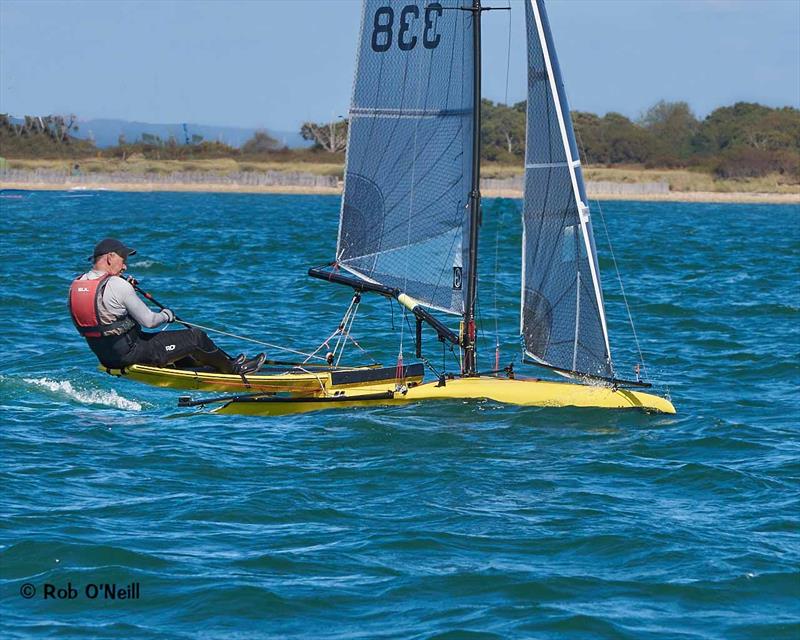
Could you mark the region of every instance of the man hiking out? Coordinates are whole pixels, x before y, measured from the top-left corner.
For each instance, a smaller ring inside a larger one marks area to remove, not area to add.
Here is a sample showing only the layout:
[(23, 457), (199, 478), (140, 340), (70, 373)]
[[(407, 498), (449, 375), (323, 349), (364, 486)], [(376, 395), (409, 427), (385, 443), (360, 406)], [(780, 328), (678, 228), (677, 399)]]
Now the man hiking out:
[(242, 355), (234, 359), (214, 344), (204, 332), (194, 328), (170, 331), (144, 332), (141, 327), (150, 329), (175, 321), (175, 314), (168, 308), (154, 314), (138, 296), (132, 284), (119, 276), (125, 271), (127, 258), (137, 252), (116, 239), (106, 238), (96, 245), (92, 257), (93, 269), (73, 281), (69, 293), (68, 304), (73, 323), (105, 368), (121, 368), (134, 364), (162, 366), (189, 358), (192, 365), (209, 366), (222, 373), (250, 374), (258, 371), (266, 359), (263, 353), (249, 360)]

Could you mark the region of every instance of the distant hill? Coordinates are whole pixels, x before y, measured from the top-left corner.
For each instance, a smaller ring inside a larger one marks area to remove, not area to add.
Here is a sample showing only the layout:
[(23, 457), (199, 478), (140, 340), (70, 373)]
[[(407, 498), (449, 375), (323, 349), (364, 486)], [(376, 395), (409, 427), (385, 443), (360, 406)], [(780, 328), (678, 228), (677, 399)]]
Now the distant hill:
[[(152, 134), (166, 140), (172, 135), (180, 144), (185, 140), (183, 124), (159, 124), (110, 119), (78, 120), (79, 129), (74, 136), (83, 139), (93, 138), (97, 147), (104, 148), (117, 145), (120, 134), (124, 135), (127, 142), (131, 143), (141, 138), (142, 133)], [(220, 141), (237, 148), (242, 146), (258, 130), (254, 128), (246, 128), (195, 124), (187, 123), (188, 134), (190, 138), (194, 135), (202, 136), (206, 141)], [(302, 139), (299, 132), (290, 132), (267, 129), (268, 133), (282, 144), (292, 148), (308, 148), (312, 143)]]

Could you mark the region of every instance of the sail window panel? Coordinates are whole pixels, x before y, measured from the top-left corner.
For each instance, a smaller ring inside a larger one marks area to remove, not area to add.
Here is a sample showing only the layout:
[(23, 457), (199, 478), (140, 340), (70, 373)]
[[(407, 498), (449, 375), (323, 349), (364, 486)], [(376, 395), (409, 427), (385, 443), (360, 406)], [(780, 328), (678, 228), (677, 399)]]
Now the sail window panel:
[(561, 241), (560, 258), (562, 262), (574, 262), (580, 259), (581, 254), (580, 235), (580, 230), (578, 224), (565, 226), (562, 233)]
[(592, 282), (592, 276), (581, 229), (577, 206), (569, 182), (568, 168), (563, 167), (526, 170), (525, 196), (523, 215), (525, 246), (522, 332), (527, 353), (546, 363), (559, 368), (606, 377), (610, 372), (600, 314)]
[(453, 313), (463, 313), (463, 289), (453, 270), (466, 270), (468, 251), (468, 212), (466, 208), (471, 172), (472, 98), (471, 22), (466, 12), (437, 10), (436, 3), (366, 1), (364, 7), (356, 77), (350, 113), (349, 145), (336, 261), (354, 274), (397, 288), (429, 306)]
[(591, 270), (584, 243), (577, 206), (569, 182), (568, 170), (565, 166), (526, 170), (525, 196), (523, 218), (525, 246), (522, 331), (527, 352), (547, 364), (564, 369), (605, 376), (610, 373), (599, 309), (592, 282)]
[(416, 245), (405, 245), (394, 250), (383, 251), (377, 254), (348, 260), (343, 266), (350, 271), (390, 287), (398, 288), (417, 299), (424, 298), (432, 308), (448, 311), (459, 307), (462, 303), (461, 288), (453, 290), (453, 270), (451, 266), (449, 273), (434, 273), (425, 266), (432, 261), (443, 264), (453, 264), (461, 268), (461, 233), (459, 229), (454, 229), (440, 235), (430, 237)]

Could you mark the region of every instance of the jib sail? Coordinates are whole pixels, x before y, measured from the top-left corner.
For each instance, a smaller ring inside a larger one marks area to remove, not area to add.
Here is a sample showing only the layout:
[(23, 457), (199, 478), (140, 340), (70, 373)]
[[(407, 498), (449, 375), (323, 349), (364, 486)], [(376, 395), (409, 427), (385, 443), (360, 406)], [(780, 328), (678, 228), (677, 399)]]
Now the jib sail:
[(587, 198), (569, 110), (543, 0), (526, 0), (528, 75), (527, 134), (523, 217), (521, 328), (526, 353), (540, 363), (568, 372), (613, 377), (613, 372), (598, 265)]

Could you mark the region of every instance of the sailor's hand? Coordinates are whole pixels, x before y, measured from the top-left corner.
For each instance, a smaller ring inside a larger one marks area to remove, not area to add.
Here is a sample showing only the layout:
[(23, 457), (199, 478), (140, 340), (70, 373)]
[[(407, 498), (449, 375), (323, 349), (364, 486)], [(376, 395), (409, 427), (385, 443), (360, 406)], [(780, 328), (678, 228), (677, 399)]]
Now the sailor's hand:
[(175, 314), (170, 309), (166, 308), (162, 310), (167, 316), (168, 317), (167, 322), (171, 323), (175, 321)]
[(123, 277), (126, 280), (134, 287), (138, 286), (139, 281), (132, 276), (131, 275), (127, 275)]

